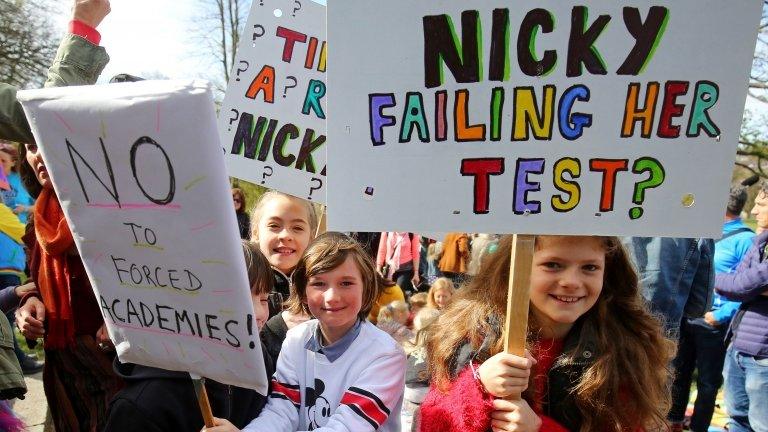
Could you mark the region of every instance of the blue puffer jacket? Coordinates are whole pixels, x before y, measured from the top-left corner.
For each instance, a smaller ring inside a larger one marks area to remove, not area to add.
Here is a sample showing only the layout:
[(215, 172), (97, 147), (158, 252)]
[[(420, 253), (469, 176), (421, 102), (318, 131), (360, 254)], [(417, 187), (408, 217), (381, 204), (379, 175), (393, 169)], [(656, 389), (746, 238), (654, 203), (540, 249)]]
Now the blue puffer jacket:
[(764, 261), (764, 250), (768, 241), (768, 230), (755, 237), (753, 245), (747, 253), (734, 273), (716, 275), (716, 291), (721, 295), (731, 300), (743, 302), (732, 322), (730, 331), (733, 335), (733, 349), (745, 354), (755, 356), (768, 356), (768, 296), (761, 295), (768, 292), (768, 261)]
[(0, 232), (0, 274), (12, 274), (20, 276), (22, 275), (25, 267), (25, 253), (22, 245), (16, 242), (4, 232)]

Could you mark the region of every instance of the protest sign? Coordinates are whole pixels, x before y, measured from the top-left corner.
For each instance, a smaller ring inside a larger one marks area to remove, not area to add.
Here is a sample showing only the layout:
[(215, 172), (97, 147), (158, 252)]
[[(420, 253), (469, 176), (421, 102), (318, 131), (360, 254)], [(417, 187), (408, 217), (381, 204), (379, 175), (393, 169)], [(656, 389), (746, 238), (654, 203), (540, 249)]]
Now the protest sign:
[(267, 383), (236, 220), (217, 132), (213, 101), (208, 83), (197, 81), (147, 81), (135, 83), (22, 91), (18, 92), (75, 240), (120, 360), (173, 370), (190, 372), (222, 382), (266, 391)]
[(325, 203), (326, 148), (326, 87), (325, 80), (327, 49), (325, 37), (325, 7), (308, 0), (272, 0), (267, 2), (253, 2), (248, 20), (241, 38), (226, 94), (219, 116), (219, 129), (229, 175), (314, 202)]
[(339, 174), (328, 179), (329, 228), (339, 230), (457, 231), (541, 234), (581, 234), (719, 237), (739, 131), (761, 2), (733, 2), (690, 0), (638, 4), (605, 0), (516, 2), (513, 8), (501, 1), (408, 1), (338, 0), (328, 5), (328, 37), (331, 42), (328, 132), (334, 146), (328, 148), (329, 170)]

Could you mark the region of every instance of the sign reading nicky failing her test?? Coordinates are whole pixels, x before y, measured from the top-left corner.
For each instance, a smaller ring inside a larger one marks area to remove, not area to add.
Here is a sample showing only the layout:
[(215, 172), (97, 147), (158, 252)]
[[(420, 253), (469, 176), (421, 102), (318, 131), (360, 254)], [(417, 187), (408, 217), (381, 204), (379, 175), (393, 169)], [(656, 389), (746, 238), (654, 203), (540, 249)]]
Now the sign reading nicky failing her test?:
[(196, 81), (149, 81), (133, 83), (23, 91), (19, 94), (72, 232), (120, 360), (172, 370), (191, 372), (224, 383), (250, 387), (265, 393), (267, 384), (242, 251), (216, 128), (214, 106), (208, 83)]
[(332, 229), (360, 231), (382, 230), (683, 236), (719, 236), (745, 98), (761, 1), (684, 0), (637, 3), (604, 0), (515, 2), (446, 0), (433, 2), (340, 0), (328, 4), (328, 36), (334, 47), (330, 52), (328, 134), (334, 145), (328, 149), (329, 169), (344, 175), (329, 176), (329, 222)]

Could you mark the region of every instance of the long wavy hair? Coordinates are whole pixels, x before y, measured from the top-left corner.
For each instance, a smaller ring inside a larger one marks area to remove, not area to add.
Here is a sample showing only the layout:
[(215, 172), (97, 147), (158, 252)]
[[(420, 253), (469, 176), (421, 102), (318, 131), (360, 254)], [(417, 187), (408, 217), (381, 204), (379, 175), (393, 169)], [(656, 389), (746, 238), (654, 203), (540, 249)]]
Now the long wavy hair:
[[(671, 374), (668, 366), (674, 353), (674, 343), (665, 338), (659, 321), (649, 313), (640, 295), (637, 275), (620, 241), (615, 237), (600, 237), (605, 244), (606, 258), (602, 291), (595, 305), (579, 319), (595, 331), (599, 356), (585, 372), (571, 391), (582, 417), (581, 432), (600, 431), (629, 431), (641, 426), (649, 430), (664, 427), (670, 403), (669, 385)], [(489, 317), (497, 317), (501, 323), (506, 312), (512, 236), (506, 236), (501, 240), (497, 251), (484, 260), (479, 272), (469, 284), (458, 291), (451, 304), (433, 326), (428, 345), (429, 361), (433, 383), (443, 392), (449, 392), (459, 349), (467, 342), (477, 351), (487, 336), (492, 338), (488, 357), (503, 351), (503, 339), (489, 321)], [(529, 311), (527, 343), (529, 347), (536, 342), (539, 328)], [(533, 386), (529, 383), (529, 388), (523, 396), (530, 402)]]

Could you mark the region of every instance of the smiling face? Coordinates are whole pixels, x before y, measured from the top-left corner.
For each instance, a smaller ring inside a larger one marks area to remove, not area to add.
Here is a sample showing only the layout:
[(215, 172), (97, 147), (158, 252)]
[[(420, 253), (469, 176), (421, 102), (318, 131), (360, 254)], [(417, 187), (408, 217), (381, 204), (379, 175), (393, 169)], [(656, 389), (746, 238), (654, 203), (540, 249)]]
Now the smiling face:
[(439, 309), (442, 310), (446, 308), (450, 302), (452, 295), (452, 291), (449, 289), (440, 289), (434, 292), (434, 296), (435, 302)]
[(40, 150), (36, 144), (25, 144), (26, 152), (26, 161), (32, 168), (38, 181), (43, 188), (48, 189), (53, 187), (51, 180), (44, 163)]
[(325, 344), (330, 344), (337, 341), (347, 333), (357, 321), (363, 300), (363, 280), (360, 270), (352, 256), (348, 256), (341, 264), (332, 270), (309, 277), (306, 288), (306, 303), (312, 315), (318, 319)]
[(311, 234), (306, 207), (296, 199), (283, 196), (276, 196), (263, 205), (260, 214), (254, 240), (258, 242), (260, 250), (267, 258), (271, 265), (286, 274), (290, 274), (296, 266), (299, 259), (309, 243)]
[(575, 237), (543, 236), (536, 239), (537, 243), (533, 258), (530, 286), (530, 295), (531, 311), (541, 329), (543, 337), (561, 338), (566, 335), (576, 320), (592, 308), (595, 304), (602, 290), (605, 265), (605, 248), (601, 239), (592, 237)]

